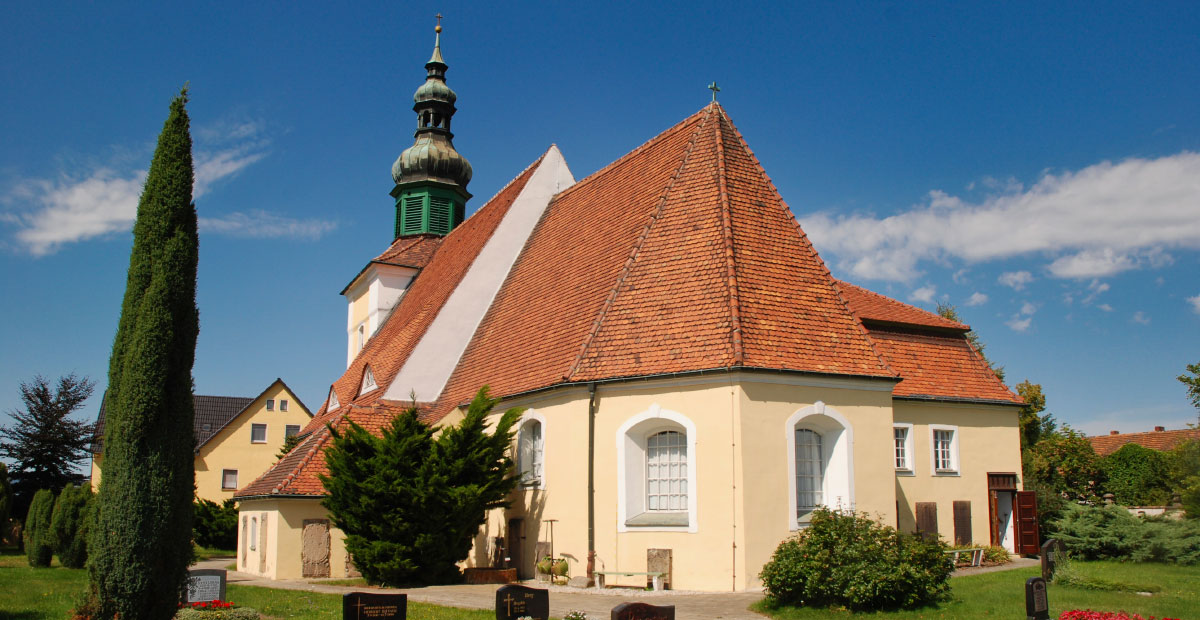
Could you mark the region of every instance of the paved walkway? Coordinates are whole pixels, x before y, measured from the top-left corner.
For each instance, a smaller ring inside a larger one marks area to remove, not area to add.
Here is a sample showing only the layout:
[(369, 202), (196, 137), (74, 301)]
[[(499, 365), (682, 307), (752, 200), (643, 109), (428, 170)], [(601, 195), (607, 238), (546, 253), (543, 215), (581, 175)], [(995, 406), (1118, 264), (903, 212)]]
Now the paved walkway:
[[(693, 592), (677, 591), (649, 592), (612, 589), (597, 591), (527, 582), (526, 585), (550, 589), (550, 611), (552, 616), (561, 617), (571, 610), (582, 610), (591, 618), (608, 618), (611, 608), (625, 601), (642, 601), (658, 605), (676, 605), (676, 620), (761, 620), (766, 617), (749, 610), (749, 606), (763, 597), (758, 592)], [(293, 590), (338, 594), (359, 591), (387, 593), (407, 593), (409, 600), (451, 607), (494, 610), (496, 585), (456, 585), (401, 589), (394, 589), (331, 585), (318, 580), (272, 580), (236, 571), (228, 571), (227, 583)], [(1015, 558), (1012, 563), (999, 566), (955, 570), (954, 577), (1035, 566), (1039, 563), (1037, 559)], [(194, 568), (224, 568), (230, 564), (231, 557), (198, 562)]]

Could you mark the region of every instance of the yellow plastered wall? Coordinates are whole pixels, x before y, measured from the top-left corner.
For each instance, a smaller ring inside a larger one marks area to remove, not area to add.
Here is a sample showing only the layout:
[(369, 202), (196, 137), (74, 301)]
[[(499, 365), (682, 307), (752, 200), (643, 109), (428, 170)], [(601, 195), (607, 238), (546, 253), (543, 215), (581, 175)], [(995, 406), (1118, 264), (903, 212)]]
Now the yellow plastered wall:
[[(329, 519), (326, 509), (320, 503), (320, 498), (282, 498), (278, 499), (250, 499), (239, 502), (237, 565), (236, 570), (273, 579), (301, 579), (303, 574), (301, 554), (304, 520)], [(348, 578), (344, 533), (331, 524), (329, 528), (330, 542), (330, 577)], [(257, 519), (258, 537), (255, 542), (255, 549), (251, 550), (247, 534), (249, 530), (248, 519)], [(262, 527), (266, 528), (265, 545), (260, 544), (263, 539)]]
[[(938, 533), (948, 542), (954, 542), (953, 501), (971, 501), (971, 523), (973, 543), (990, 544), (988, 490), (987, 473), (1021, 473), (1018, 407), (902, 401), (897, 400), (894, 405), (896, 422), (913, 424), (913, 475), (896, 475), (896, 486), (901, 508), (898, 522), (889, 522), (905, 532), (915, 531), (915, 505), (919, 502), (937, 502)], [(931, 425), (957, 426), (959, 470), (956, 474), (933, 474)]]

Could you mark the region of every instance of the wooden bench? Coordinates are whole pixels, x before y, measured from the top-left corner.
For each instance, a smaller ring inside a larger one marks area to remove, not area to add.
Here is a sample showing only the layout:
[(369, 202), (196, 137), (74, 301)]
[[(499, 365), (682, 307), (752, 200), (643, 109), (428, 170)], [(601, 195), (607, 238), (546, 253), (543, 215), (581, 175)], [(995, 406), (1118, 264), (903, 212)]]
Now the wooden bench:
[(658, 591), (663, 590), (663, 577), (665, 573), (661, 572), (641, 572), (619, 571), (594, 571), (595, 579), (595, 587), (602, 590), (605, 586), (605, 580), (606, 576), (647, 576), (651, 578), (654, 591)]
[(970, 554), (970, 562), (969, 566), (974, 567), (981, 566), (984, 550), (981, 548), (974, 548), (970, 549), (963, 549), (946, 551), (945, 553), (951, 557), (952, 565), (957, 566), (959, 559), (962, 554)]

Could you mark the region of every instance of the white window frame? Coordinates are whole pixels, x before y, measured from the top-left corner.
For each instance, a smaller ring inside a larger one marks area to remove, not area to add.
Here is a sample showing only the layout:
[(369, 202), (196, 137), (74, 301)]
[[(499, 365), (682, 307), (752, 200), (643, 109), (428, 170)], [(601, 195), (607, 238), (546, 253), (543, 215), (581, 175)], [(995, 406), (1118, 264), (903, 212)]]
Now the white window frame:
[[(238, 469), (223, 469), (221, 475), (221, 490), (236, 490), (238, 487)], [(232, 486), (227, 486), (226, 481), (231, 473), (232, 475), (233, 482)]]
[(853, 428), (848, 419), (835, 409), (818, 400), (812, 405), (798, 410), (785, 421), (784, 432), (787, 444), (787, 523), (790, 531), (795, 531), (808, 526), (808, 521), (798, 516), (798, 503), (796, 483), (796, 459), (795, 429), (811, 429), (822, 435), (822, 446), (824, 453), (824, 485), (822, 491), (824, 505), (834, 508), (855, 510), (854, 463), (854, 445)]
[(266, 399), (265, 403), (266, 409), (266, 411), (274, 411), (274, 406), (275, 402), (274, 399)]
[[(667, 531), (698, 532), (698, 479), (702, 475), (696, 450), (697, 432), (695, 423), (688, 417), (678, 412), (664, 409), (655, 402), (646, 410), (630, 417), (618, 429), (615, 437), (617, 452), (618, 519), (617, 524), (618, 532), (643, 531)], [(646, 459), (648, 438), (662, 431), (668, 430), (684, 433), (686, 440), (687, 470), (687, 511), (646, 511)], [(669, 525), (654, 523), (641, 524), (629, 521), (646, 514), (668, 515), (675, 514), (686, 516), (687, 524)]]
[(327, 411), (332, 411), (337, 410), (340, 406), (340, 402), (337, 396), (336, 392), (333, 387), (331, 387), (327, 401)]
[(900, 429), (905, 429), (905, 440), (902, 448), (904, 451), (904, 466), (899, 465), (895, 465), (896, 475), (915, 475), (913, 446), (914, 442), (914, 428), (912, 423), (893, 423), (893, 463), (896, 463), (895, 446), (895, 430)]
[[(959, 476), (961, 472), (959, 453), (960, 434), (958, 426), (930, 424), (929, 429), (930, 453), (930, 465), (932, 476)], [(944, 431), (952, 433), (949, 451), (950, 468), (939, 470), (937, 466), (937, 446), (936, 431)]]
[(360, 396), (378, 388), (378, 386), (372, 369), (369, 365), (365, 365), (359, 391)]
[[(546, 489), (545, 447), (547, 440), (547, 424), (544, 416), (533, 409), (526, 411), (519, 422), (516, 442), (518, 471), (521, 476), (518, 484), (520, 488), (529, 489)], [(526, 470), (527, 464), (524, 459), (521, 449), (527, 429), (531, 428), (534, 423), (540, 425), (541, 432), (540, 445), (540, 458), (536, 457), (533, 462), (541, 464), (541, 471), (533, 478), (526, 478)]]
[[(253, 423), (251, 426), (251, 444), (264, 444), (268, 442), (267, 425), (265, 424)], [(256, 440), (255, 437), (256, 431), (261, 428), (262, 432), (262, 440)]]
[(284, 399), (279, 399), (279, 411), (284, 412), (288, 411), (288, 400)]

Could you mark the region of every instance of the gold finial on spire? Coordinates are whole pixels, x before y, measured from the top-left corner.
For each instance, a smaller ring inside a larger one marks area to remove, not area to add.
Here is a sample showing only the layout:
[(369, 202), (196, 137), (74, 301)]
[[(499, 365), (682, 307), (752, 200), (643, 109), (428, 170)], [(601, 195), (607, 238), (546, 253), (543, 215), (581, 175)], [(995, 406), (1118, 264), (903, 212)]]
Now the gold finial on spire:
[(440, 13), (434, 15), (438, 21), (435, 27), (435, 33), (440, 33), (442, 30), (441, 21), (443, 17)]
[(717, 94), (721, 89), (714, 80), (707, 88), (712, 91), (712, 102), (717, 102)]

